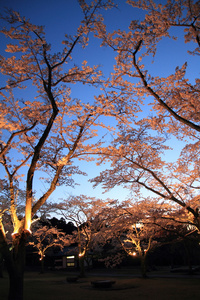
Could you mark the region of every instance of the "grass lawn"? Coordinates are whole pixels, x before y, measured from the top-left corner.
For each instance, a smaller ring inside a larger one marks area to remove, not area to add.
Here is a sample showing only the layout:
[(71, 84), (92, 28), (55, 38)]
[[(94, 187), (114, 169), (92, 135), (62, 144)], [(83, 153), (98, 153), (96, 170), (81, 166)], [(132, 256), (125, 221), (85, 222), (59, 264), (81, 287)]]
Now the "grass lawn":
[[(125, 277), (126, 276), (109, 277), (104, 277), (90, 276), (80, 279), (75, 283), (68, 283), (66, 280), (67, 274), (64, 272), (56, 272), (41, 274), (36, 273), (38, 272), (29, 272), (25, 274), (25, 281), (24, 300), (130, 300), (149, 300), (147, 299), (156, 300), (195, 300), (200, 299), (200, 278), (150, 278), (146, 279)], [(104, 279), (115, 280), (115, 283), (111, 289), (96, 289), (91, 286), (91, 281)], [(8, 284), (8, 276), (5, 274), (4, 278), (0, 279), (0, 300), (7, 300)]]

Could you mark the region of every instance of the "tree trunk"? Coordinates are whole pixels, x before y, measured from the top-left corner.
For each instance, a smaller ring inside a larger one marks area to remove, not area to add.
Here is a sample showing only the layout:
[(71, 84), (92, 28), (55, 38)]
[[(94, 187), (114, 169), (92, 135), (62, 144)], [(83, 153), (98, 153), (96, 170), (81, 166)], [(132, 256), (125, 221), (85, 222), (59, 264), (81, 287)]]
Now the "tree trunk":
[(2, 254), (0, 252), (0, 278), (3, 278), (3, 272), (4, 262)]
[(11, 251), (8, 246), (4, 253), (5, 264), (8, 272), (9, 278), (9, 287), (8, 300), (23, 300), (24, 275), (25, 257), (25, 243), (26, 239), (23, 233), (21, 236), (16, 238), (13, 244), (13, 247)]
[(186, 258), (187, 264), (188, 266), (188, 270), (189, 274), (193, 274), (192, 269), (191, 255), (190, 252), (190, 245), (188, 241), (187, 240), (183, 240), (184, 248), (185, 248)]
[(23, 300), (23, 293), (24, 279), (23, 270), (15, 270), (14, 268), (13, 272), (9, 272), (9, 278), (10, 282), (9, 289), (8, 300)]
[(146, 269), (146, 255), (141, 254), (140, 256), (141, 266), (141, 273), (143, 278), (147, 278)]
[(44, 274), (44, 258), (42, 258), (41, 261), (41, 269), (40, 273), (43, 274)]
[(84, 256), (80, 256), (79, 259), (80, 274), (80, 277), (85, 277), (85, 273), (84, 260)]

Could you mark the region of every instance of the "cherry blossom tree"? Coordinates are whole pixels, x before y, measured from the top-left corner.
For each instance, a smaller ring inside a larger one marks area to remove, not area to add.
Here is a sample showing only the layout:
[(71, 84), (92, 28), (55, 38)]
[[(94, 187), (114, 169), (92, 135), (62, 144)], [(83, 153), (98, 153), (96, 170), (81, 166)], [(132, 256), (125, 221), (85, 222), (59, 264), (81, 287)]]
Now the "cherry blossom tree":
[[(147, 278), (147, 257), (158, 248), (166, 244), (178, 242), (185, 246), (186, 250), (189, 254), (189, 250), (190, 241), (194, 241), (199, 234), (193, 225), (188, 225), (188, 217), (186, 211), (179, 205), (171, 202), (161, 201), (159, 197), (157, 199), (149, 197), (145, 198), (138, 194), (138, 197), (121, 202), (122, 201), (113, 201), (109, 203), (103, 213), (104, 224), (101, 235), (104, 242), (102, 245), (110, 245), (107, 252), (107, 256), (102, 259), (107, 266), (115, 266), (121, 263), (123, 259), (122, 250), (130, 257), (135, 258), (139, 258), (141, 265), (141, 274), (143, 278)], [(187, 255), (189, 263), (191, 258)]]
[[(159, 244), (157, 240), (160, 230), (155, 221), (159, 222), (159, 214), (155, 212), (159, 207), (156, 201), (153, 202), (147, 199), (140, 201), (133, 201), (131, 199), (123, 202), (115, 201), (110, 202), (110, 207), (107, 211), (107, 218), (104, 217), (104, 221), (108, 224), (104, 227), (104, 239), (112, 242), (116, 248), (118, 243), (128, 256), (133, 257), (139, 257), (141, 264), (141, 271), (142, 277), (146, 278), (146, 259), (149, 252)], [(116, 254), (116, 263), (120, 262)], [(153, 211), (154, 215), (151, 215)]]
[[(81, 83), (96, 86), (102, 82), (101, 75), (98, 66), (89, 67), (85, 59), (80, 67), (72, 62), (74, 48), (85, 48), (88, 42), (88, 36), (102, 20), (98, 10), (112, 7), (112, 2), (99, 0), (87, 4), (83, 1), (79, 1), (83, 14), (83, 19), (75, 36), (66, 35), (60, 52), (53, 53), (45, 37), (44, 27), (32, 24), (28, 19), (9, 9), (3, 18), (6, 24), (5, 28), (1, 29), (1, 34), (5, 35), (11, 42), (7, 44), (6, 55), (0, 57), (0, 65), (2, 78), (0, 91), (1, 95), (0, 108), (1, 113), (0, 162), (3, 169), (2, 176), (6, 178), (9, 189), (9, 195), (7, 211), (10, 215), (12, 234), (11, 244), (4, 226), (3, 216), (0, 220), (0, 249), (6, 262), (10, 280), (9, 299), (23, 299), (23, 284), (25, 247), (27, 238), (31, 233), (30, 228), (33, 217), (50, 196), (57, 186), (62, 184), (73, 185), (71, 175), (76, 173), (83, 174), (73, 163), (73, 159), (78, 158), (83, 154), (95, 152), (96, 148), (100, 146), (100, 141), (91, 138), (97, 136), (97, 128), (106, 126), (98, 120), (102, 114), (110, 115), (109, 99), (97, 96), (94, 100), (88, 99), (88, 104), (70, 97), (70, 84)], [(23, 185), (25, 195), (24, 214), (19, 216), (17, 211), (18, 203), (18, 193), (15, 189), (16, 183)], [(37, 189), (36, 182), (39, 177), (45, 183), (46, 192), (34, 198), (34, 189)]]
[[(180, 205), (187, 212), (188, 222), (199, 230), (200, 224), (198, 187), (199, 177), (199, 79), (188, 80), (187, 75), (188, 65), (184, 62), (175, 68), (174, 72), (163, 76), (149, 71), (149, 60), (156, 59), (159, 46), (162, 41), (168, 39), (176, 39), (172, 32), (174, 28), (184, 29), (185, 41), (191, 46), (188, 53), (198, 58), (199, 52), (199, 3), (191, 0), (169, 1), (164, 4), (157, 4), (150, 0), (138, 1), (127, 1), (134, 9), (146, 11), (143, 19), (132, 21), (127, 32), (119, 29), (112, 33), (108, 33), (99, 10), (114, 7), (112, 1), (108, 0), (83, 1), (79, 1), (83, 14), (83, 21), (74, 36), (66, 35), (59, 53), (53, 53), (51, 46), (46, 39), (43, 27), (33, 25), (25, 18), (10, 10), (3, 18), (7, 25), (0, 31), (12, 42), (7, 45), (6, 54), (0, 57), (0, 67), (2, 76), (0, 110), (1, 117), (0, 128), (0, 163), (3, 168), (2, 177), (6, 177), (9, 188), (9, 205), (6, 211), (10, 216), (13, 231), (11, 247), (4, 225), (4, 217), (0, 218), (0, 245), (2, 254), (5, 258), (10, 280), (10, 288), (9, 299), (23, 299), (23, 271), (26, 240), (30, 234), (30, 228), (33, 217), (54, 191), (58, 185), (73, 185), (72, 174), (83, 174), (73, 162), (82, 159), (92, 160), (95, 155), (102, 155), (99, 163), (107, 161), (111, 162), (111, 169), (103, 173), (96, 179), (97, 183), (103, 182), (107, 190), (121, 183), (137, 192), (140, 187), (167, 201), (172, 201)], [(102, 44), (111, 47), (116, 55), (116, 64), (109, 80), (103, 80), (98, 66), (90, 67), (85, 59), (80, 66), (73, 63), (74, 49), (86, 48), (91, 33), (102, 39)], [(82, 83), (100, 88), (102, 93), (86, 102), (71, 97), (70, 84)], [(166, 136), (175, 138), (178, 143), (184, 143), (179, 159), (172, 163), (164, 161), (164, 155), (168, 149)], [(113, 130), (114, 138), (112, 145), (104, 147), (99, 129)], [(24, 213), (19, 215), (17, 211), (19, 197), (15, 186), (20, 187), (21, 183), (25, 194)], [(34, 198), (35, 183), (38, 177), (45, 183), (46, 192)], [(101, 116), (114, 117), (118, 124), (118, 131), (105, 125)], [(152, 110), (151, 116), (145, 115), (148, 105)], [(136, 123), (136, 115), (140, 118)], [(143, 109), (143, 115), (139, 114)]]
[[(199, 205), (199, 198), (196, 188), (192, 186), (193, 178), (188, 181), (184, 181), (185, 177), (185, 173), (181, 173), (178, 165), (163, 161), (163, 155), (168, 148), (165, 144), (165, 140), (163, 136), (152, 135), (152, 131), (149, 132), (147, 127), (142, 124), (138, 129), (131, 129), (120, 132), (111, 146), (107, 147), (102, 153), (101, 162), (107, 160), (112, 161), (111, 168), (101, 172), (102, 173), (91, 181), (95, 181), (95, 185), (102, 184), (106, 191), (120, 185), (131, 190), (132, 194), (138, 197), (138, 191), (140, 191), (140, 196), (145, 193), (145, 191), (156, 197), (160, 197), (161, 200), (167, 202), (172, 201), (174, 205), (178, 204), (183, 210), (182, 215), (184, 215), (184, 222), (187, 222), (189, 225), (194, 227), (199, 231), (200, 227), (199, 222), (199, 213), (198, 209)], [(185, 165), (185, 169), (189, 175), (190, 169), (190, 165), (187, 170)]]
[[(111, 47), (116, 53), (116, 58), (115, 72), (113, 75), (113, 86), (124, 86), (135, 85), (132, 88), (133, 95), (139, 100), (145, 100), (147, 103), (147, 97), (152, 96), (155, 103), (150, 103), (157, 114), (149, 120), (153, 127), (169, 128), (169, 131), (180, 137), (183, 136), (194, 135), (195, 131), (199, 132), (198, 102), (199, 92), (199, 79), (194, 80), (196, 84), (192, 84), (190, 78), (186, 78), (187, 74), (187, 63), (184, 62), (182, 66), (176, 67), (174, 73), (165, 78), (157, 74), (153, 77), (144, 66), (150, 66), (149, 61), (153, 58), (155, 62), (160, 42), (172, 39), (176, 42), (178, 38), (183, 36), (189, 48), (188, 53), (198, 57), (200, 44), (199, 33), (200, 20), (199, 11), (199, 2), (190, 0), (184, 1), (165, 1), (165, 4), (157, 3), (148, 0), (142, 1), (135, 1), (129, 0), (126, 2), (134, 8), (133, 12), (140, 10), (144, 12), (144, 18), (140, 15), (140, 20), (133, 20), (129, 25), (128, 32), (118, 29), (111, 33), (106, 32), (105, 26), (99, 34), (99, 36), (102, 40), (102, 44)], [(182, 46), (181, 41), (177, 46), (177, 52), (173, 53), (174, 58), (177, 58)], [(174, 34), (178, 34), (173, 30), (179, 28), (178, 36)], [(184, 57), (188, 60), (187, 52)], [(164, 58), (159, 56), (159, 60)]]
[(54, 247), (59, 248), (62, 250), (64, 246), (68, 244), (68, 240), (64, 232), (62, 232), (55, 227), (53, 227), (43, 226), (36, 229), (33, 233), (32, 237), (33, 241), (29, 241), (29, 245), (31, 245), (37, 249), (37, 252), (40, 257), (41, 265), (41, 273), (44, 273), (44, 261), (45, 255), (50, 249)]
[(71, 242), (78, 244), (78, 251), (80, 270), (80, 276), (83, 277), (85, 276), (85, 272), (84, 263), (89, 250), (93, 250), (98, 242), (99, 238), (98, 236), (102, 234), (102, 230), (104, 222), (104, 216), (103, 211), (106, 206), (107, 201), (103, 201), (102, 199), (98, 199), (84, 195), (79, 196), (71, 196), (63, 202), (57, 205), (57, 207), (60, 211), (65, 219), (74, 223), (77, 228), (77, 231), (74, 231)]
[[(130, 188), (132, 192), (140, 190), (158, 196), (167, 201), (172, 201), (182, 207), (187, 213), (189, 224), (195, 226), (199, 231), (200, 227), (199, 202), (199, 90), (199, 79), (195, 69), (190, 67), (191, 57), (199, 59), (199, 47), (200, 9), (198, 1), (167, 1), (163, 4), (152, 1), (126, 1), (133, 7), (133, 11), (141, 12), (139, 20), (132, 20), (127, 31), (118, 29), (111, 33), (107, 31), (106, 27), (102, 28), (98, 36), (102, 39), (102, 45), (110, 47), (114, 50), (116, 62), (112, 80), (113, 88), (128, 89), (133, 102), (139, 104), (143, 112), (142, 116), (137, 113), (139, 117), (137, 123), (127, 111), (127, 124), (120, 122), (118, 134), (111, 146), (102, 150), (105, 159), (101, 158), (100, 162), (110, 161), (113, 167), (94, 179), (97, 184), (102, 182), (107, 190), (119, 184)], [(170, 71), (152, 67), (152, 63), (166, 67), (166, 50), (162, 56), (160, 45), (165, 42), (165, 46), (173, 60), (178, 60), (180, 51), (185, 58), (181, 65), (175, 65), (173, 73), (162, 75)], [(171, 155), (180, 153), (179, 159), (164, 159), (167, 152)], [(188, 52), (182, 48), (182, 38), (188, 46)], [(171, 41), (176, 44), (176, 50), (170, 52)]]
[(160, 202), (159, 200), (157, 207), (152, 207), (151, 214), (151, 222), (155, 225), (159, 227), (160, 231), (159, 237), (159, 241), (161, 245), (171, 244), (171, 246), (178, 244), (184, 249), (186, 260), (188, 264), (188, 269), (189, 273), (192, 273), (192, 262), (193, 258), (191, 254), (195, 245), (199, 245), (199, 233), (196, 227), (188, 219), (188, 215), (187, 211), (181, 206), (171, 201), (168, 202), (164, 201)]

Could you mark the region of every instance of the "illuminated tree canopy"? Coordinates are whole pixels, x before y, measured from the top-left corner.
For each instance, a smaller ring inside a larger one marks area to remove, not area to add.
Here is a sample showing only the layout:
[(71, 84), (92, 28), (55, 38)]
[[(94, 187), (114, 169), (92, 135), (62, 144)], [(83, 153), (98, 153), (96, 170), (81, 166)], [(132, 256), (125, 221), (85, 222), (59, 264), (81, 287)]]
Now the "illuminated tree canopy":
[[(133, 13), (131, 22), (121, 29), (116, 23), (114, 29), (104, 17), (105, 9), (114, 12), (119, 1), (103, 0), (86, 1), (78, 0), (83, 18), (74, 35), (66, 34), (58, 51), (49, 43), (43, 26), (34, 25), (29, 19), (10, 9), (1, 17), (5, 25), (0, 31), (7, 44), (4, 54), (0, 56), (1, 85), (0, 90), (0, 159), (1, 168), (0, 250), (5, 259), (10, 279), (9, 300), (23, 299), (23, 278), (26, 241), (30, 235), (33, 218), (46, 202), (58, 186), (71, 186), (75, 184), (73, 175), (78, 174), (83, 175), (88, 171), (79, 169), (79, 162), (83, 160), (89, 164), (92, 160), (105, 169), (91, 180), (95, 186), (102, 185), (106, 192), (118, 186), (130, 189), (132, 197), (153, 197), (150, 199), (180, 207), (179, 221), (190, 226), (195, 230), (200, 231), (199, 196), (199, 133), (200, 129), (199, 106), (200, 83), (197, 65), (199, 56), (200, 2), (191, 0), (167, 1), (163, 4), (148, 0), (135, 1), (129, 0), (125, 3)], [(100, 44), (104, 54), (111, 53), (115, 61), (109, 70), (97, 64), (88, 64), (87, 46), (96, 39)], [(74, 98), (71, 92), (74, 87), (80, 89), (87, 86), (87, 96)], [(46, 191), (38, 193), (38, 182), (44, 184)], [(84, 53), (85, 57), (80, 59), (75, 53)], [(122, 16), (125, 24), (127, 16)], [(103, 74), (104, 69), (109, 76)], [(96, 92), (90, 94), (91, 89)]]

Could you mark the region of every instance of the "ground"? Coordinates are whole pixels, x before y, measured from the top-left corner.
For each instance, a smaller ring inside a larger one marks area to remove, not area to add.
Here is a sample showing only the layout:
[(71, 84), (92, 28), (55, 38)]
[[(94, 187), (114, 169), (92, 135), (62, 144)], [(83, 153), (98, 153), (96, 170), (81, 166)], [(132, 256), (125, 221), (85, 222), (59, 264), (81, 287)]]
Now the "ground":
[[(156, 300), (200, 300), (200, 275), (195, 275), (189, 276), (184, 273), (172, 273), (161, 270), (148, 273), (149, 278), (145, 279), (140, 278), (138, 274), (129, 269), (128, 271), (124, 270), (112, 270), (114, 271), (100, 270), (90, 271), (85, 278), (80, 278), (74, 283), (68, 283), (67, 278), (76, 276), (78, 274), (72, 273), (68, 273), (64, 271), (60, 271), (48, 272), (44, 274), (39, 274), (39, 272), (25, 272), (25, 295), (24, 300), (96, 300), (120, 300), (124, 299), (129, 300), (149, 300), (147, 299)], [(92, 286), (91, 282), (95, 280), (111, 280), (116, 282), (111, 288), (97, 289)], [(0, 279), (1, 300), (7, 299), (8, 285), (8, 278), (6, 273), (4, 271), (4, 278)]]

